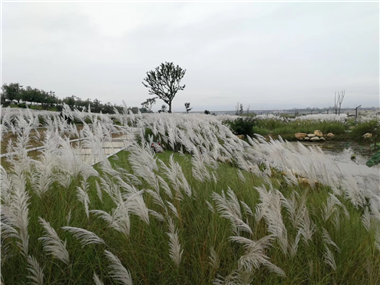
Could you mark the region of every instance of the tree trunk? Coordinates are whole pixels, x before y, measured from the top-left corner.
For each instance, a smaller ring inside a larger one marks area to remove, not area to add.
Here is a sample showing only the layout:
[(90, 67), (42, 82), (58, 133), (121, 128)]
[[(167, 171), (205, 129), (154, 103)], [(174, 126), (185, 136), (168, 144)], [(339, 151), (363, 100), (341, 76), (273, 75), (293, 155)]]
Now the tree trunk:
[(171, 113), (171, 102), (167, 105), (169, 105), (169, 109), (168, 113)]

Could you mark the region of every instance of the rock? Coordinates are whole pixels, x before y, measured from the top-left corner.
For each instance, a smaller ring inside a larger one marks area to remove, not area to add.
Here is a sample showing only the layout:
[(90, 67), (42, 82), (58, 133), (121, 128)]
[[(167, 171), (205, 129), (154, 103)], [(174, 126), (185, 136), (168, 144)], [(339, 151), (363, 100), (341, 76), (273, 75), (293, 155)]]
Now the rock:
[(315, 136), (313, 137), (312, 138), (311, 136), (310, 141), (318, 141), (321, 139), (319, 137)]
[(305, 137), (304, 140), (310, 140), (310, 138), (309, 137)]
[(363, 135), (363, 138), (371, 138), (372, 137), (372, 133), (367, 133)]
[(327, 140), (324, 138), (326, 137), (320, 137), (319, 139), (323, 141)]
[(315, 135), (319, 137), (323, 137), (323, 133), (319, 130), (315, 130), (314, 133)]
[(245, 135), (238, 135), (236, 136), (240, 139), (244, 139), (245, 137)]
[(327, 137), (334, 137), (334, 134), (333, 133), (329, 133), (328, 132)]
[(309, 134), (307, 135), (309, 138), (317, 136), (314, 134)]
[(308, 135), (305, 133), (295, 133), (295, 136), (297, 140), (302, 140)]

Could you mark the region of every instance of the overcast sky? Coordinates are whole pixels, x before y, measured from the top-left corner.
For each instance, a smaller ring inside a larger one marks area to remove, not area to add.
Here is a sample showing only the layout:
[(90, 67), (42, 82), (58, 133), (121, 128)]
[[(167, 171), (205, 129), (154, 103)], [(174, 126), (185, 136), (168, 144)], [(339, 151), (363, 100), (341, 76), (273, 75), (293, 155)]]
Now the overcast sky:
[[(333, 105), (335, 91), (346, 90), (346, 96), (341, 107), (372, 106), (379, 107), (379, 3), (204, 3), (2, 3), (2, 83), (18, 82), (24, 85), (55, 92), (59, 98), (75, 95), (85, 99), (89, 98), (119, 104), (124, 100), (128, 106), (138, 106), (149, 96), (147, 88), (140, 83), (148, 72), (167, 60), (187, 70), (182, 82), (187, 85), (185, 90), (178, 92), (173, 102), (173, 111), (185, 111), (184, 103), (189, 101), (195, 110), (234, 110), (238, 101), (252, 110), (315, 107), (328, 107)], [(163, 103), (160, 99), (153, 109), (158, 110)]]

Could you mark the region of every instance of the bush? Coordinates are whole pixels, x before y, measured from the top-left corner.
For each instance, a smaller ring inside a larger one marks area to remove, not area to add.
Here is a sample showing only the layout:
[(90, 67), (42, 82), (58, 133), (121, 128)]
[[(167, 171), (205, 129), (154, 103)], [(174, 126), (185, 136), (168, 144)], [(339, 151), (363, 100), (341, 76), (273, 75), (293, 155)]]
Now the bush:
[(358, 124), (352, 131), (351, 133), (351, 137), (356, 140), (364, 140), (363, 135), (367, 133), (371, 133), (372, 135), (372, 140), (376, 141), (380, 140), (380, 122), (376, 120), (371, 120), (373, 121), (370, 121)]
[(255, 119), (252, 117), (245, 117), (243, 118), (239, 117), (239, 118), (233, 121), (224, 121), (225, 124), (229, 126), (234, 134), (239, 135), (243, 135), (252, 137), (254, 133)]

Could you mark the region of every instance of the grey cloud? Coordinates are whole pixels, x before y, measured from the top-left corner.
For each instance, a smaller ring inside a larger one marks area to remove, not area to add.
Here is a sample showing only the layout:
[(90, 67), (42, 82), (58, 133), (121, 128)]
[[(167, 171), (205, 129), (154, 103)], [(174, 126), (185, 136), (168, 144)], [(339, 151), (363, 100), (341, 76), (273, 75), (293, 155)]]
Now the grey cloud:
[[(105, 102), (121, 103), (124, 99), (128, 105), (138, 106), (149, 94), (141, 82), (146, 73), (165, 61), (171, 61), (188, 70), (183, 80), (187, 87), (174, 99), (174, 110), (184, 111), (183, 103), (189, 101), (194, 106), (234, 109), (237, 102), (266, 109), (314, 105), (321, 107), (330, 105), (335, 91), (346, 89), (346, 104), (354, 104), (361, 99), (363, 105), (378, 105), (379, 75), (379, 3), (110, 3), (114, 9), (107, 10), (107, 4), (97, 6), (90, 3), (3, 3), (3, 82), (16, 82), (41, 88), (54, 90), (61, 98), (73, 94), (85, 98), (97, 98)], [(120, 10), (112, 19), (116, 8)]]

